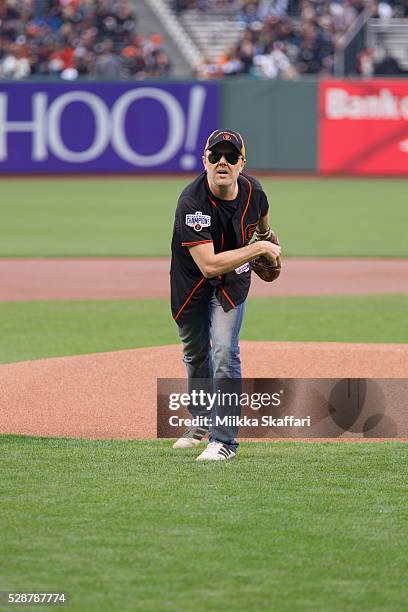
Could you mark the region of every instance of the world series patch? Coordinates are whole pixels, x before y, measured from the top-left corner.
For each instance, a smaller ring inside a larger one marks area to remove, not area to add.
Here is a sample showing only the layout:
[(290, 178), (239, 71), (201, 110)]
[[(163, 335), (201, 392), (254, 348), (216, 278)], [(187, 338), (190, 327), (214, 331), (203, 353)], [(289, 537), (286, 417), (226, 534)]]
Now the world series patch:
[(197, 231), (201, 231), (205, 227), (209, 227), (211, 224), (211, 219), (210, 215), (204, 215), (199, 211), (197, 211), (193, 214), (186, 214), (186, 225), (193, 228)]

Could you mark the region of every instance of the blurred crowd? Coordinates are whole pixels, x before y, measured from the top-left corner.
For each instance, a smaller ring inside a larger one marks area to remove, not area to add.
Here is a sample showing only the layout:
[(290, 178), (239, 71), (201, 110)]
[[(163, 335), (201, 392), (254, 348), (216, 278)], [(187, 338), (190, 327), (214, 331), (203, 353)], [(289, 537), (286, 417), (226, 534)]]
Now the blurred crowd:
[[(39, 76), (52, 75), (71, 81), (81, 76), (105, 79), (165, 77), (170, 75), (172, 67), (160, 34), (144, 37), (137, 32), (137, 16), (129, 0), (0, 0), (0, 78), (25, 78), (31, 75)], [(248, 75), (260, 78), (295, 78), (300, 75), (309, 74), (329, 75), (333, 73), (334, 54), (340, 40), (361, 12), (367, 9), (375, 18), (408, 17), (408, 0), (173, 0), (173, 6), (178, 13), (191, 9), (228, 16), (236, 20), (241, 33), (239, 42), (216, 59), (205, 58), (197, 68), (196, 75), (200, 80), (241, 75)], [(372, 52), (368, 49), (358, 58), (358, 71), (364, 76), (371, 74), (398, 74), (399, 68), (395, 60), (387, 54), (380, 69), (375, 64)]]
[[(310, 74), (329, 75), (333, 73), (334, 53), (342, 37), (363, 10), (368, 10), (374, 18), (408, 17), (408, 0), (395, 0), (391, 2), (370, 0), (243, 0), (236, 16), (242, 31), (240, 41), (215, 61), (207, 58), (197, 67), (197, 76), (202, 79), (219, 78), (224, 76), (249, 75), (261, 78), (273, 78), (277, 77), (290, 78)], [(199, 2), (202, 10), (209, 1), (213, 4), (215, 0), (190, 0), (193, 4)]]
[(137, 33), (137, 16), (127, 0), (0, 0), (0, 78), (23, 78), (33, 75), (55, 75), (67, 80), (73, 80), (80, 76), (107, 79), (159, 77), (170, 75), (171, 64), (163, 47), (162, 38), (158, 33), (146, 38)]

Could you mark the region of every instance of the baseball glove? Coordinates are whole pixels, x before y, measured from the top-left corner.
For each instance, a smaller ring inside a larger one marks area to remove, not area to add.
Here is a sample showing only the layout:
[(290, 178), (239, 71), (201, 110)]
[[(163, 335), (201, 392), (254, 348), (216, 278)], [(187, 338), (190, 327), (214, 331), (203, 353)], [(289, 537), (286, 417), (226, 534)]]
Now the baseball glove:
[[(251, 261), (251, 268), (264, 282), (272, 282), (279, 277), (281, 270), (281, 260), (279, 256), (275, 265), (268, 257), (262, 255)], [(265, 233), (261, 234), (257, 232), (255, 234), (254, 242), (261, 240), (267, 240), (275, 244), (280, 245), (279, 239), (270, 228)]]

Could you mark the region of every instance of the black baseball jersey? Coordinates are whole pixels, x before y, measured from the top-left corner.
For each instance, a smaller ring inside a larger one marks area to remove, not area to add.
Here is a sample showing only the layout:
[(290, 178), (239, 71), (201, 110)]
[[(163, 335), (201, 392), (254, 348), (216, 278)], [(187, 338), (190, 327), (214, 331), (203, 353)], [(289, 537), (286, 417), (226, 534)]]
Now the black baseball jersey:
[(205, 171), (191, 183), (181, 193), (176, 210), (172, 242), (172, 255), (170, 276), (171, 280), (171, 305), (173, 317), (178, 325), (182, 325), (197, 304), (210, 299), (214, 286), (219, 301), (225, 312), (239, 305), (246, 299), (250, 285), (250, 265), (245, 263), (234, 271), (209, 279), (204, 277), (189, 252), (189, 247), (205, 243), (213, 243), (215, 253), (242, 247), (250, 242), (259, 220), (267, 213), (269, 208), (267, 198), (259, 182), (251, 176), (240, 174), (238, 180), (238, 197), (232, 201), (219, 200), (210, 192)]

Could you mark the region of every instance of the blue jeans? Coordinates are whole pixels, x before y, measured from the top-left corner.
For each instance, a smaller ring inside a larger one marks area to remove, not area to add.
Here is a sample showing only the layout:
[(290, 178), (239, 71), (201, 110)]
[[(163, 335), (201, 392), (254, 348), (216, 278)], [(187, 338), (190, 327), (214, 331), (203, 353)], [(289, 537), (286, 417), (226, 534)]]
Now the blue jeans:
[[(241, 394), (241, 377), (242, 379), (239, 343), (239, 335), (243, 320), (245, 308), (245, 302), (226, 313), (213, 292), (210, 302), (196, 308), (187, 322), (179, 328), (179, 335), (182, 342), (184, 355), (183, 360), (186, 366), (189, 383), (189, 392), (203, 390), (209, 393), (225, 392)], [(189, 411), (193, 417), (200, 416), (211, 417), (213, 425), (210, 429), (210, 441), (217, 441), (228, 445), (235, 451), (238, 445), (236, 438), (238, 427), (234, 425), (217, 423), (216, 417), (240, 417), (240, 408), (239, 403), (234, 402), (229, 406), (222, 406), (216, 401), (211, 410), (207, 410), (207, 405), (194, 406), (190, 404)]]

